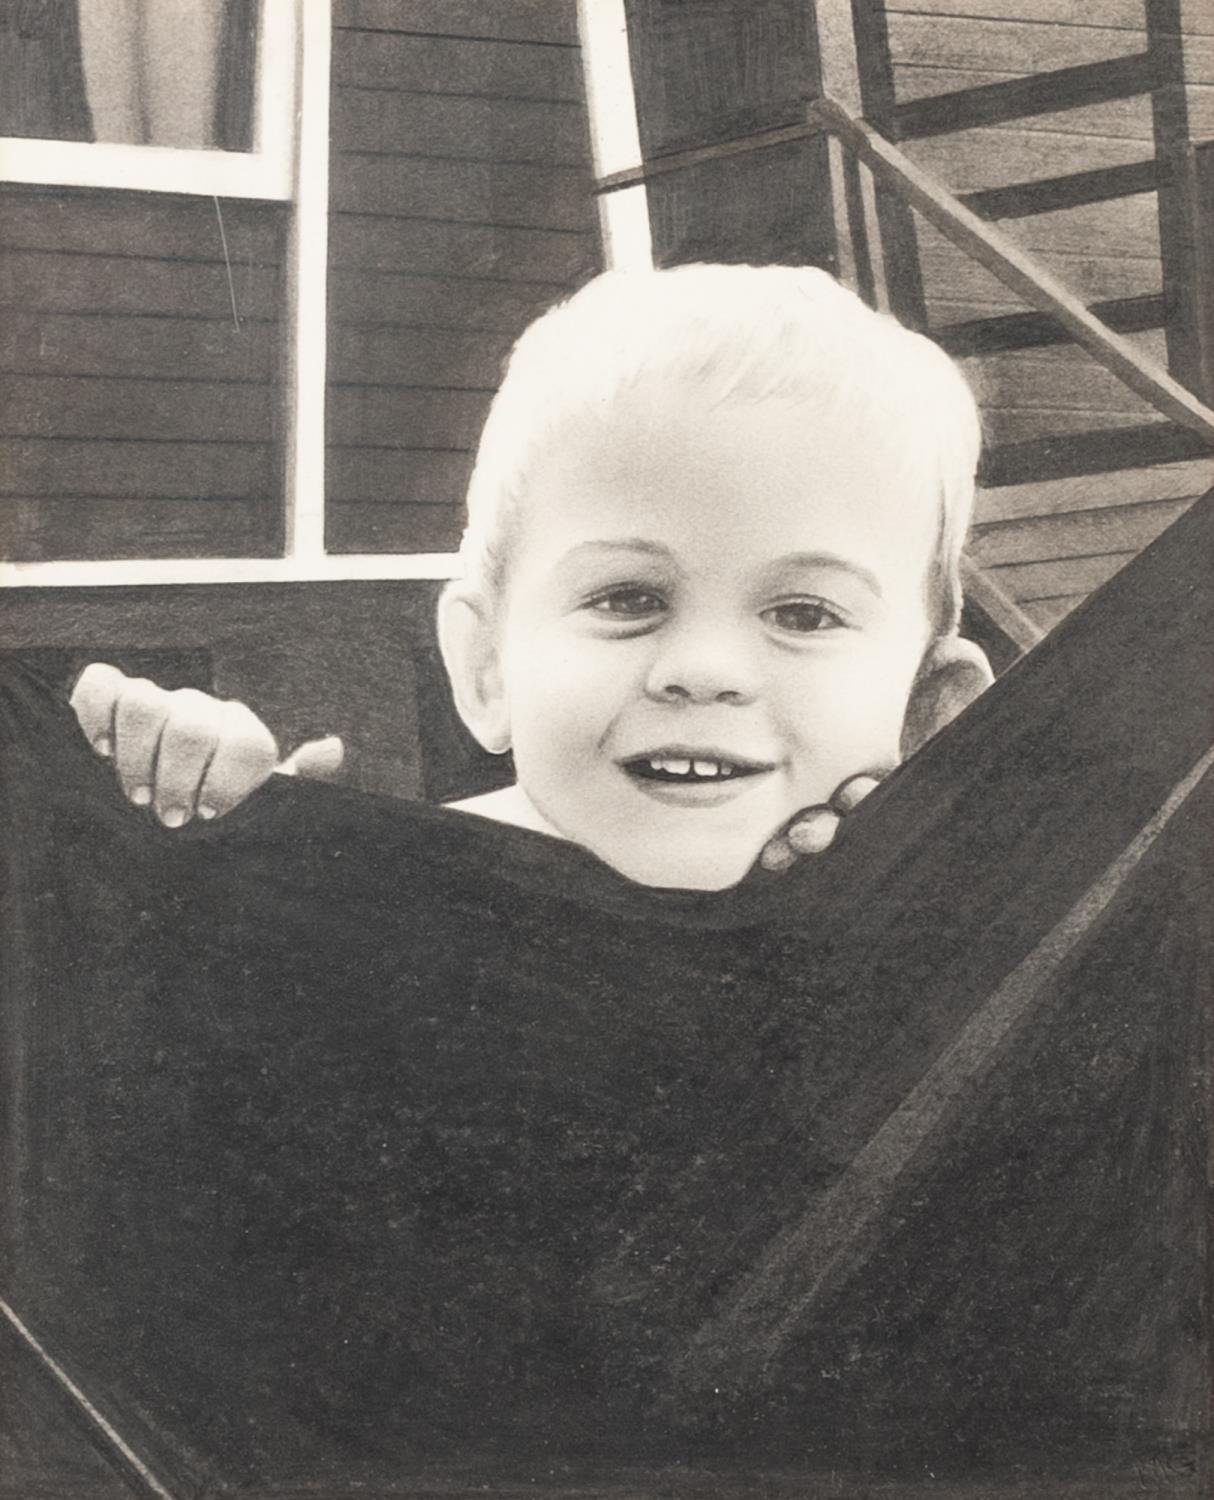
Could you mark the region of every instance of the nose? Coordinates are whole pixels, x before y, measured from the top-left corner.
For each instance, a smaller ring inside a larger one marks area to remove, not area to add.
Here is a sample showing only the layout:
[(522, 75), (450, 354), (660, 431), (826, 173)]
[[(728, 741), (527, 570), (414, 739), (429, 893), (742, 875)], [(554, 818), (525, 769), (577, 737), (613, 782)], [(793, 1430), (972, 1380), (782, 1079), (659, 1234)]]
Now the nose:
[(758, 692), (757, 669), (741, 631), (697, 627), (690, 622), (679, 630), (669, 629), (655, 637), (657, 649), (646, 678), (646, 696), (661, 702), (725, 703), (744, 704), (752, 702)]

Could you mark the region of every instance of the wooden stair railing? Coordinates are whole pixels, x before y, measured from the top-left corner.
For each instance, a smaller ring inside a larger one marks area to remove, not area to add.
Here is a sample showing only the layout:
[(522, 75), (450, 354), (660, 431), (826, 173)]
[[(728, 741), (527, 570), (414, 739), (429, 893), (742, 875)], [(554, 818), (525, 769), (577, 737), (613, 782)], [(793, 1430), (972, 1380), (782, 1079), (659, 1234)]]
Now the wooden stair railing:
[(1089, 354), (1165, 416), (1198, 435), (1204, 448), (1214, 448), (1214, 412), (1156, 363), (1105, 324), (1032, 257), (947, 190), (872, 127), (832, 99), (822, 98), (812, 103), (809, 110), (886, 184), (892, 187), (929, 222), (1037, 310), (1055, 320)]

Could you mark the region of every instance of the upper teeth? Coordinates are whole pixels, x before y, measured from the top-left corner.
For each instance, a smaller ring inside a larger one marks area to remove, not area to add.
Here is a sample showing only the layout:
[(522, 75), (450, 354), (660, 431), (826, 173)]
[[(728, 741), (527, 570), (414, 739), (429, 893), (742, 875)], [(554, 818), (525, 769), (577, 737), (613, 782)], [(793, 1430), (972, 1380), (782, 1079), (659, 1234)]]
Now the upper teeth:
[(735, 766), (715, 760), (668, 757), (650, 757), (648, 764), (655, 770), (674, 775), (689, 775), (693, 772), (699, 777), (726, 776), (734, 774)]

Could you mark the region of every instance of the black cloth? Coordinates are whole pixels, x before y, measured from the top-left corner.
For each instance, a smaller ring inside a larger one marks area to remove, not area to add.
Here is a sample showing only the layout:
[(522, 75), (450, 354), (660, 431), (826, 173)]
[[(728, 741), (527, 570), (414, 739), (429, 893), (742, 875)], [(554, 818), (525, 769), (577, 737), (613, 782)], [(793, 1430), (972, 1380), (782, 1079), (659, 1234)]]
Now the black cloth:
[[(1089, 891), (1211, 745), (1210, 505), (1204, 503), (874, 796), (826, 858), (713, 895), (635, 888), (580, 849), (451, 811), (278, 779), (222, 822), (171, 834), (130, 810), (56, 696), (19, 671), (4, 678), (5, 1298), (152, 1467), (178, 1483), (285, 1483), (341, 1474), (604, 1475), (640, 1466), (1044, 1475), (1191, 1456), (1204, 1421), (1202, 976), (1209, 973), (1208, 778), (1196, 785), (1099, 913)], [(958, 1097), (877, 1193), (870, 1223), (848, 1185), (864, 1150), (933, 1065)], [(803, 1223), (833, 1243), (831, 1265), (760, 1359), (738, 1306), (771, 1304), (771, 1250)], [(966, 1072), (947, 1050), (1065, 922), (1079, 932), (1067, 954), (1032, 980), (1029, 1011)]]

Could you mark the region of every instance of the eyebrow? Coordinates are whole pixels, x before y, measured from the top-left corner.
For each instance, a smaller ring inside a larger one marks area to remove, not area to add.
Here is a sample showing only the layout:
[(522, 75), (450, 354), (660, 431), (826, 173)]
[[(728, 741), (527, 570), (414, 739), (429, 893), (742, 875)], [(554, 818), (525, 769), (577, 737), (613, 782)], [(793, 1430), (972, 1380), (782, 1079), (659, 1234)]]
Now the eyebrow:
[(866, 567), (845, 557), (827, 552), (799, 552), (785, 555), (775, 560), (769, 570), (774, 575), (797, 568), (814, 569), (826, 569), (845, 573), (857, 579), (879, 600), (883, 595), (883, 589), (877, 576)]
[(669, 559), (672, 555), (667, 546), (642, 538), (623, 538), (619, 539), (599, 539), (578, 543), (567, 551), (560, 559), (561, 565), (585, 556), (621, 551), (638, 552), (647, 555)]
[[(862, 584), (879, 600), (884, 595), (878, 576), (864, 566), (845, 557), (828, 552), (798, 552), (784, 555), (773, 560), (766, 571), (773, 576), (797, 569), (826, 569), (847, 574)], [(630, 537), (617, 539), (598, 539), (575, 544), (560, 559), (556, 567), (563, 569), (585, 558), (621, 552), (630, 552), (671, 561), (674, 554), (664, 545), (644, 538)]]
[(665, 545), (643, 538), (627, 537), (615, 539), (595, 539), (575, 544), (556, 560), (553, 569), (553, 578), (562, 582), (579, 579), (584, 571), (592, 569), (597, 562), (600, 566), (614, 558), (619, 559), (626, 557), (655, 559), (669, 568), (674, 562), (673, 554)]

